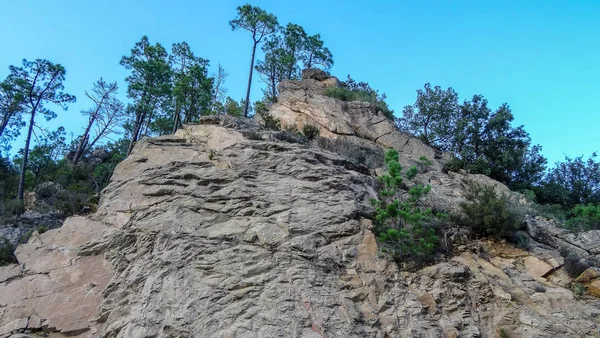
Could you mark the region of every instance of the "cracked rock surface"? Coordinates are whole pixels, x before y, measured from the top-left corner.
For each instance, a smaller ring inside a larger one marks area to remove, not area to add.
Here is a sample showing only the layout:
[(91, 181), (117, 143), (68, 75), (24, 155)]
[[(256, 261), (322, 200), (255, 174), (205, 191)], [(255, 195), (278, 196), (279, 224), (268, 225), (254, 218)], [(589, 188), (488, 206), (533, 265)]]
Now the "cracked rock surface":
[[(16, 254), (20, 264), (0, 268), (0, 337), (103, 337), (108, 338), (177, 337), (499, 337), (502, 329), (510, 337), (599, 337), (600, 301), (592, 296), (577, 297), (567, 288), (572, 279), (565, 275), (557, 249), (559, 239), (571, 241), (591, 254), (598, 242), (569, 237), (541, 218), (528, 220), (528, 232), (539, 243), (529, 252), (508, 244), (483, 241), (468, 241), (435, 265), (413, 272), (400, 271), (397, 266), (378, 255), (377, 243), (372, 231), (370, 197), (375, 197), (378, 184), (373, 170), (327, 151), (304, 144), (248, 139), (243, 134), (249, 131), (265, 132), (248, 120), (208, 116), (201, 124), (185, 126), (174, 135), (140, 140), (131, 155), (118, 166), (93, 215), (69, 218), (61, 228), (32, 236), (28, 244), (19, 246)], [(448, 208), (463, 200), (463, 180), (472, 179), (506, 188), (484, 176), (439, 172), (440, 159), (431, 170), (422, 174), (422, 180), (433, 185), (431, 204)], [(340, 118), (338, 122), (321, 121), (336, 131), (329, 136), (336, 137), (346, 132), (376, 144), (384, 138), (368, 137), (370, 131), (360, 131), (353, 120)], [(399, 139), (402, 155), (409, 160), (436, 152), (418, 142)], [(314, 86), (336, 84), (331, 78), (320, 75)], [(356, 114), (367, 114), (363, 106)]]

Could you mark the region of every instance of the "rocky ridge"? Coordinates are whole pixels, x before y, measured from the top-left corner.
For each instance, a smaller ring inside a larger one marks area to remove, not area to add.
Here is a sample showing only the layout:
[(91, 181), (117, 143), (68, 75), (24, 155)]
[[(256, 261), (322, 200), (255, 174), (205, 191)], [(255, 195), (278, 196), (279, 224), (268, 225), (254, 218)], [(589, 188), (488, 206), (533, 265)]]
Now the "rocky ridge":
[[(459, 232), (448, 235), (456, 250), (437, 264), (414, 272), (400, 271), (396, 265), (379, 256), (370, 218), (372, 211), (368, 198), (377, 196), (377, 171), (333, 153), (305, 144), (279, 141), (276, 133), (263, 130), (252, 121), (227, 117), (206, 117), (197, 125), (186, 125), (174, 135), (144, 139), (137, 144), (132, 155), (120, 164), (102, 196), (96, 214), (69, 218), (61, 228), (33, 236), (15, 252), (20, 264), (0, 268), (0, 337), (167, 337), (499, 337), (502, 331), (510, 337), (600, 337), (600, 301), (593, 296), (575, 297), (568, 288), (572, 281), (565, 272), (558, 249), (567, 246), (598, 265), (600, 231), (571, 235), (543, 218), (529, 218), (526, 229), (534, 244), (528, 252), (508, 244), (471, 240)], [(280, 99), (270, 113), (287, 126), (319, 125), (323, 137), (398, 149), (405, 165), (415, 163), (421, 155), (435, 162), (419, 179), (433, 186), (428, 203), (442, 209), (453, 209), (463, 198), (465, 181), (474, 179), (507, 192), (506, 187), (483, 176), (441, 171), (444, 156), (411, 136), (398, 133), (382, 113), (368, 103), (339, 101), (322, 95), (325, 87), (338, 85), (338, 80), (320, 72), (306, 71), (302, 81), (284, 81), (280, 86)], [(591, 294), (599, 277), (592, 267), (580, 280)]]

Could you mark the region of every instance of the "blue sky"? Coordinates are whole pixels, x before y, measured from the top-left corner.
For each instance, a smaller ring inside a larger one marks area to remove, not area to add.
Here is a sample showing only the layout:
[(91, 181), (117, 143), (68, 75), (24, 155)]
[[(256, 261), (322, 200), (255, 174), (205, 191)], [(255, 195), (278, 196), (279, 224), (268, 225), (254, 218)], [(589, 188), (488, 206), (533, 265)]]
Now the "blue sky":
[[(588, 155), (600, 148), (600, 9), (600, 2), (595, 0), (531, 1), (410, 1), (306, 0), (300, 1), (262, 0), (251, 3), (274, 13), (282, 24), (290, 22), (302, 25), (309, 34), (319, 33), (334, 55), (333, 74), (343, 79), (349, 74), (387, 93), (390, 106), (399, 114), (403, 106), (414, 102), (417, 90), (426, 82), (455, 89), (462, 99), (478, 94), (483, 94), (494, 108), (508, 101), (516, 118), (515, 124), (524, 124), (535, 143), (540, 143), (551, 164), (568, 156)], [(219, 63), (231, 74), (226, 85), (231, 96), (238, 99), (244, 96), (249, 66), (251, 39), (245, 32), (229, 30), (228, 21), (235, 16), (235, 7), (244, 2), (224, 0), (218, 1), (140, 1), (114, 0), (92, 1), (69, 0), (49, 1), (41, 0), (13, 1), (3, 0), (0, 9), (0, 45), (0, 78), (5, 78), (10, 64), (19, 65), (21, 59), (45, 58), (67, 67), (66, 90), (78, 97), (78, 101), (51, 123), (52, 128), (61, 125), (77, 136), (85, 121), (79, 112), (91, 105), (83, 93), (100, 77), (121, 83), (121, 96), (125, 98), (127, 72), (119, 65), (119, 61), (143, 35), (168, 47), (175, 42), (187, 41), (197, 55), (209, 59), (213, 71)], [(253, 102), (261, 97), (261, 84), (255, 76), (252, 93)]]

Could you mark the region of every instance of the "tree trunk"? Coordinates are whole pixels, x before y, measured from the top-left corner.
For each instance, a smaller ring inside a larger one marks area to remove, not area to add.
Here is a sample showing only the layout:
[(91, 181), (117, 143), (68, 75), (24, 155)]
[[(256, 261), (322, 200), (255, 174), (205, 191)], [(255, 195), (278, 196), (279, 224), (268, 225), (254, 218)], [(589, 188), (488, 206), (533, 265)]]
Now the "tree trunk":
[(253, 71), (255, 56), (256, 48), (258, 43), (254, 42), (252, 53), (248, 83), (247, 89), (246, 98), (244, 106), (244, 117), (248, 117), (249, 100), (250, 94), (251, 86)]
[(79, 143), (72, 162), (76, 165), (79, 161), (82, 155), (83, 155), (84, 149), (88, 140), (89, 140), (89, 133), (94, 122), (94, 118), (90, 118), (88, 125), (85, 130), (83, 134)]
[(24, 193), (25, 177), (27, 166), (28, 161), (29, 149), (34, 122), (36, 111), (34, 108), (31, 113), (31, 117), (29, 125), (28, 130), (24, 151), (22, 166), (20, 175), (18, 191), (18, 194), (17, 198), (22, 201), (24, 200)]
[(179, 109), (176, 109), (174, 123), (173, 127), (172, 134), (175, 134), (180, 123), (180, 114)]
[(140, 130), (141, 130), (144, 117), (145, 113), (139, 112), (134, 125), (134, 129), (132, 133), (132, 138), (129, 147), (128, 146), (127, 156), (131, 153), (139, 135)]

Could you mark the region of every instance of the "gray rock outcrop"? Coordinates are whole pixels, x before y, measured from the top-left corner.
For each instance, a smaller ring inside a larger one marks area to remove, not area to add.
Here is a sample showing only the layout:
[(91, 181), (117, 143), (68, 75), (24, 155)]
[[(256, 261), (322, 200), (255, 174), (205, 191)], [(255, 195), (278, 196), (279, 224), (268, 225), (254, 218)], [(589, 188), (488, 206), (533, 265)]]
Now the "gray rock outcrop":
[[(0, 268), (0, 337), (47, 334), (51, 337), (139, 338), (144, 337), (499, 337), (501, 330), (511, 337), (599, 337), (600, 301), (593, 297), (576, 298), (568, 288), (570, 278), (561, 274), (561, 258), (550, 245), (528, 252), (505, 243), (466, 241), (439, 263), (414, 272), (405, 272), (378, 254), (377, 242), (372, 230), (370, 197), (375, 197), (378, 185), (374, 169), (311, 145), (278, 141), (249, 120), (210, 116), (197, 125), (186, 125), (174, 135), (140, 140), (131, 155), (118, 166), (93, 215), (69, 218), (61, 228), (37, 235), (15, 252), (20, 264)], [(300, 82), (285, 82), (280, 89), (282, 97), (271, 113), (283, 122), (297, 126), (318, 123), (323, 137), (356, 139), (398, 149), (409, 164), (425, 156), (436, 162), (420, 179), (433, 185), (431, 204), (450, 209), (462, 200), (464, 180), (476, 180), (506, 188), (484, 176), (440, 172), (443, 159), (421, 142), (392, 130), (393, 126), (368, 104), (340, 101), (320, 95), (319, 90), (338, 81), (318, 74)], [(257, 132), (261, 137), (246, 137)]]

